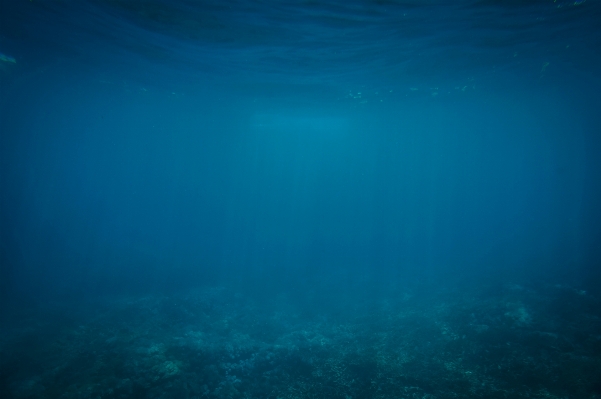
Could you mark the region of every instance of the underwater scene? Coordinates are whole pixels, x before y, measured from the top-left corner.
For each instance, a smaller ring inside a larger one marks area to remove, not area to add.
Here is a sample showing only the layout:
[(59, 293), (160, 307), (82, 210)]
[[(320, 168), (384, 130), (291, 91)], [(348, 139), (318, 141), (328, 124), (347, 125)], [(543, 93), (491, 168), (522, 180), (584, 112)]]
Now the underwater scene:
[(601, 2), (594, 0), (378, 0), (147, 0), (7, 1), (0, 6), (0, 399), (168, 399), (402, 399), (601, 399)]

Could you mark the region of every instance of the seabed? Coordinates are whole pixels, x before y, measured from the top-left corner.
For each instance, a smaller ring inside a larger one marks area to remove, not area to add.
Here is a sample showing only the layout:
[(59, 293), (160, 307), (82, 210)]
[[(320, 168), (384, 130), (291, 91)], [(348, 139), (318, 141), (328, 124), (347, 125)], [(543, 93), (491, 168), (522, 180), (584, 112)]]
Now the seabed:
[(560, 285), (532, 287), (509, 285), (492, 290), (451, 290), (425, 293), (409, 289), (366, 301), (340, 300), (326, 309), (324, 298), (309, 297), (301, 304), (284, 295), (264, 301), (229, 288), (206, 288), (175, 295), (114, 297), (88, 304), (53, 304), (37, 310), (12, 314), (0, 329), (0, 395), (4, 398), (251, 398), (280, 399), (307, 398), (409, 398), (432, 399), (465, 398), (601, 398), (601, 301), (588, 293)]

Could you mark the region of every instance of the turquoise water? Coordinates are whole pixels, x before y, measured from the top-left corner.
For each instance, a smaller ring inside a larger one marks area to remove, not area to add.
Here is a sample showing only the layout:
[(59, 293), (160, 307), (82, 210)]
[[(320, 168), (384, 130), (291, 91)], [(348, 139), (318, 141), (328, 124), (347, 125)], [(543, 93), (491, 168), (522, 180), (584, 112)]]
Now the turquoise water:
[(601, 110), (601, 4), (596, 1), (236, 1), (32, 1), (3, 5), (0, 11), (0, 320), (0, 397), (364, 398), (540, 397), (555, 398), (598, 398), (601, 392), (597, 379), (601, 366), (599, 264)]

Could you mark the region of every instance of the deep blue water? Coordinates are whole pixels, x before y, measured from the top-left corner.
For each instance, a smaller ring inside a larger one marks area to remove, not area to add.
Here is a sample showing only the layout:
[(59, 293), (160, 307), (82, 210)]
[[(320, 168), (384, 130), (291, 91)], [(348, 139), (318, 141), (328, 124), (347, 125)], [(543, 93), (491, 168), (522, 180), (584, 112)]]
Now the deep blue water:
[(195, 283), (206, 278), (249, 279), (268, 284), (271, 278), (295, 281), (379, 278), (447, 279), (476, 273), (486, 275), (536, 274), (536, 278), (567, 278), (584, 285), (598, 267), (599, 125), (601, 32), (597, 25), (601, 12), (598, 2), (236, 2), (33, 1), (2, 5), (0, 50), (17, 62), (2, 61), (2, 204), (3, 274), (7, 288), (40, 294), (54, 291), (124, 289)]
[[(259, 311), (282, 301), (328, 321), (335, 309), (352, 309), (376, 301), (422, 294), (425, 302), (460, 292), (493, 287), (512, 293), (531, 287), (557, 306), (562, 295), (545, 291), (552, 287), (594, 298), (601, 293), (601, 3), (595, 0), (569, 1), (159, 1), (31, 1), (4, 1), (0, 6), (0, 282), (2, 313), (15, 315), (48, 303), (86, 303), (113, 296), (176, 295), (184, 291), (222, 287), (257, 301)], [(478, 325), (491, 325), (505, 316), (522, 327), (530, 324), (516, 301), (500, 294), (512, 306)], [(18, 373), (0, 380), (0, 391), (18, 397), (44, 396), (14, 387), (27, 378)], [(323, 397), (374, 396), (359, 388)], [(239, 397), (211, 386), (215, 379), (205, 383), (215, 397)], [(601, 336), (598, 324), (591, 324), (584, 335)], [(574, 390), (550, 387), (552, 393), (574, 395)], [(597, 298), (586, 307), (599, 318)], [(404, 383), (435, 395), (418, 382), (408, 380)], [(464, 315), (474, 326), (478, 309)], [(599, 398), (601, 386), (583, 391)], [(432, 340), (415, 345), (423, 354)], [(155, 397), (145, 388), (137, 397)], [(570, 310), (544, 312), (569, 316)], [(76, 319), (76, 309), (63, 311)]]

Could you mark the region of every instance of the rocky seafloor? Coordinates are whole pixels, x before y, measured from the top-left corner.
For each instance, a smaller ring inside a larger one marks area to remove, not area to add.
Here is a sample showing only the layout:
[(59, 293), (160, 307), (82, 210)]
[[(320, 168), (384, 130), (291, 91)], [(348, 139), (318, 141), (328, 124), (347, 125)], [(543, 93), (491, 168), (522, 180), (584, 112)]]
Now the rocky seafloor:
[(256, 301), (252, 296), (226, 288), (205, 288), (178, 294), (146, 296), (116, 296), (84, 304), (54, 304), (5, 316), (0, 331), (0, 397), (5, 398), (254, 398), (277, 399), (310, 398), (415, 398), (426, 399), (471, 398), (601, 398), (601, 300), (586, 292), (568, 287), (551, 285), (536, 287), (507, 285), (491, 290), (443, 290), (426, 294), (409, 289), (362, 301), (342, 300), (335, 306), (320, 308), (320, 299), (300, 303), (281, 293), (270, 301)]

